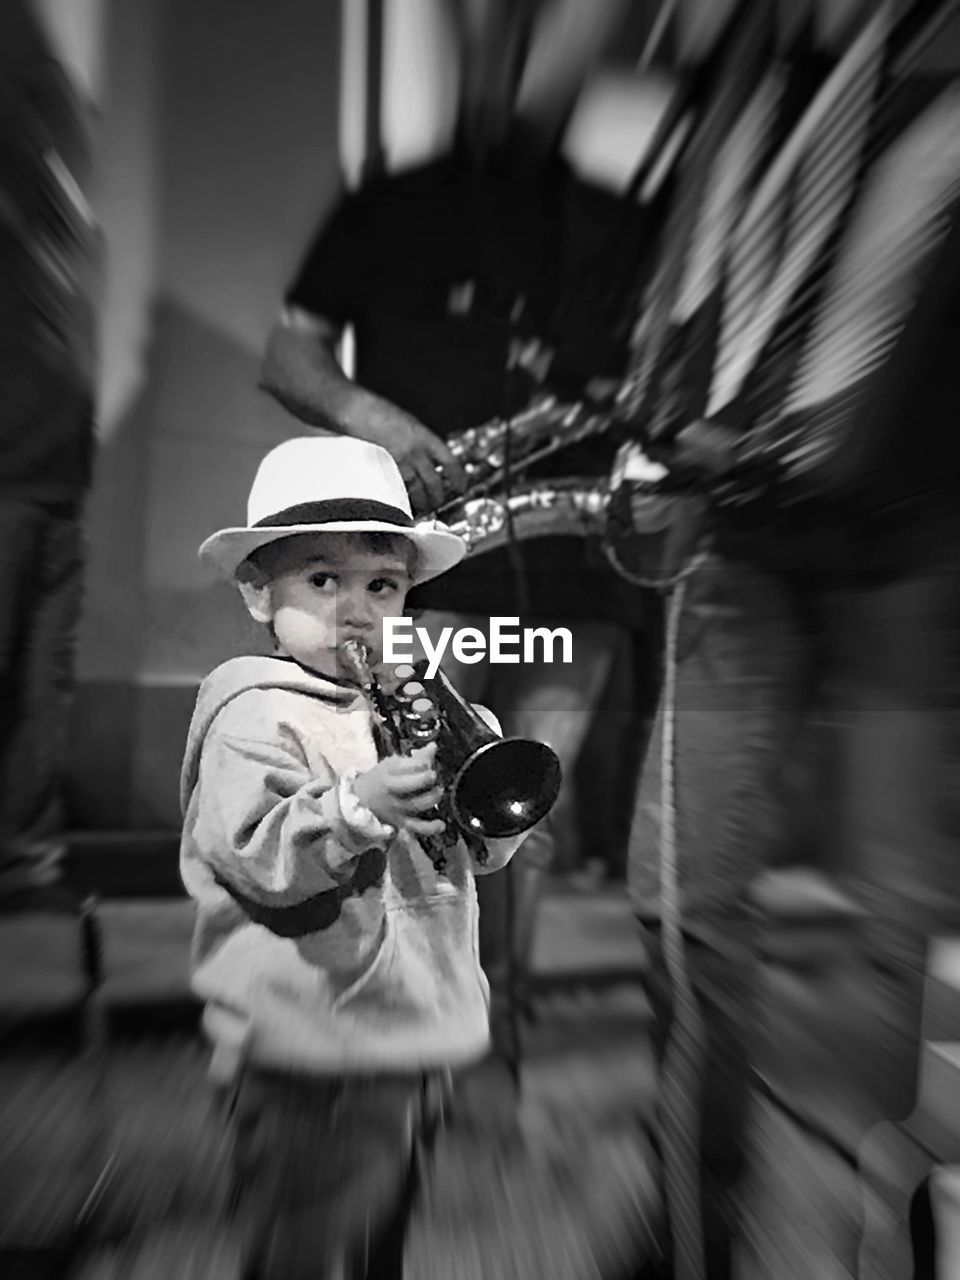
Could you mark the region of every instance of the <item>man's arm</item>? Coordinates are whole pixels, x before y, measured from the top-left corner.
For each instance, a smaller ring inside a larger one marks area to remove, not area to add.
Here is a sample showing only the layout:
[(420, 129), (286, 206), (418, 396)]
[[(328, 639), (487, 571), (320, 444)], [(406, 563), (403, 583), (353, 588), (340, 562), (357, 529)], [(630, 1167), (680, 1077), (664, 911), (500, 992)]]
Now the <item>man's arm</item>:
[(303, 423), (372, 442), (388, 450), (396, 460), (408, 489), (415, 515), (438, 508), (446, 498), (463, 491), (466, 481), (462, 468), (443, 442), (418, 420), (391, 403), (346, 378), (335, 355), (338, 330), (330, 321), (288, 306), (270, 334), (261, 372), (260, 386)]

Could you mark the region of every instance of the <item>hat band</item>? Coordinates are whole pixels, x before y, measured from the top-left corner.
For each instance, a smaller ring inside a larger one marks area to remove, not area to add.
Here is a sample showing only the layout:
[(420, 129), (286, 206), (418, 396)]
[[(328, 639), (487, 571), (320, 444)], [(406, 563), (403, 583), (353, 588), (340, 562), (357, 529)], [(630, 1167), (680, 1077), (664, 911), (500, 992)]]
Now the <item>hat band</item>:
[(413, 518), (401, 509), (375, 500), (355, 499), (346, 498), (316, 501), (294, 505), (254, 523), (253, 528), (264, 528), (300, 525), (318, 525), (337, 522), (372, 521), (392, 524), (411, 529), (414, 525)]

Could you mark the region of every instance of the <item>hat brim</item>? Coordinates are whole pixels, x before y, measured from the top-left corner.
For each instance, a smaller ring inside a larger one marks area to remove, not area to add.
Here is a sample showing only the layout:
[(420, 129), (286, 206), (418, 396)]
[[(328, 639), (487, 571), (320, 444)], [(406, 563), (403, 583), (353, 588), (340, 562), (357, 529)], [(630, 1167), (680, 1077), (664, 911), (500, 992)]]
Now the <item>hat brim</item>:
[(416, 564), (410, 581), (414, 586), (436, 577), (452, 568), (466, 556), (467, 546), (463, 539), (438, 522), (427, 520), (408, 527), (390, 523), (366, 520), (283, 526), (230, 528), (218, 531), (205, 540), (199, 549), (199, 556), (229, 578), (235, 577), (237, 569), (250, 554), (262, 547), (284, 538), (300, 534), (377, 532), (403, 536), (413, 543), (416, 550)]

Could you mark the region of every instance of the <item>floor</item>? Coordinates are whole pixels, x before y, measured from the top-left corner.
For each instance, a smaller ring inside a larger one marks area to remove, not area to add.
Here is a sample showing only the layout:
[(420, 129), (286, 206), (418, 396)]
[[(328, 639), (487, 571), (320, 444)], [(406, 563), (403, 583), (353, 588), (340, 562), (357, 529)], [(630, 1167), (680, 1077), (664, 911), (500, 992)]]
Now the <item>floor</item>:
[[(409, 1242), (408, 1280), (628, 1280), (634, 1263), (649, 1247), (644, 1207), (653, 1169), (639, 1120), (652, 1112), (653, 1078), (639, 978), (644, 958), (624, 892), (618, 886), (577, 893), (558, 883), (544, 905), (534, 967), (540, 979), (534, 1004), (536, 1022), (526, 1028), (522, 1145), (507, 1153), (454, 1129), (441, 1137)], [(206, 1051), (182, 1017), (190, 1008), (186, 961), (193, 915), (189, 903), (145, 901), (103, 905), (108, 999), (120, 1017), (100, 1081), (105, 1086), (99, 1099), (82, 1092), (89, 1078), (48, 1058), (37, 1057), (29, 1072), (0, 1073), (0, 1097), (6, 1124), (0, 1158), (0, 1191), (8, 1218), (15, 1211), (27, 1236), (69, 1219), (88, 1130), (77, 1118), (101, 1111), (116, 1168), (91, 1247), (69, 1280), (236, 1280), (236, 1241), (224, 1214), (225, 1130), (206, 1082)], [(34, 1004), (50, 995), (69, 948), (62, 934), (33, 935), (27, 923), (2, 930), (0, 977), (4, 997)], [(839, 1209), (856, 1195), (844, 1167), (810, 1143), (806, 1226), (803, 1241), (821, 1240), (824, 1260), (841, 1255), (851, 1227)], [(960, 1280), (960, 1195), (956, 1172), (944, 1171), (935, 1194), (945, 1244), (938, 1280)], [(797, 1184), (777, 1196), (779, 1168), (775, 1153), (760, 1193), (769, 1232), (783, 1245), (796, 1227)], [(934, 967), (950, 985), (937, 1004), (939, 1038), (954, 1024), (952, 951)], [(3, 1158), (10, 1153), (19, 1161), (17, 1183), (3, 1177)], [(749, 1257), (743, 1260), (744, 1280), (767, 1280), (751, 1272)], [(29, 983), (17, 958), (31, 956)]]
[[(644, 1193), (652, 1171), (638, 1118), (649, 1113), (654, 1085), (645, 1029), (646, 1009), (637, 978), (644, 956), (621, 888), (586, 894), (554, 893), (545, 906), (535, 965), (544, 982), (535, 1000), (536, 1022), (525, 1031), (526, 1062), (521, 1120), (525, 1143), (506, 1153), (455, 1129), (442, 1134), (409, 1242), (408, 1280), (585, 1280), (629, 1275), (634, 1261), (645, 1249)], [(98, 1223), (99, 1238), (70, 1280), (232, 1280), (236, 1273), (236, 1245), (222, 1210), (226, 1150), (223, 1125), (210, 1103), (204, 1050), (190, 1031), (163, 1030), (162, 1012), (184, 994), (189, 917), (180, 904), (133, 903), (105, 909), (108, 990), (114, 1002), (153, 998), (158, 1015), (156, 1028), (144, 1021), (114, 1042), (107, 1065), (105, 1101), (116, 1171)], [(67, 1189), (71, 1128), (75, 1159), (81, 1158), (76, 1082), (53, 1069), (32, 1072), (16, 1108), (32, 1131), (41, 1115), (49, 1127), (50, 1170), (35, 1170), (43, 1195), (32, 1199), (20, 1188), (26, 1221), (48, 1216), (54, 1162)]]

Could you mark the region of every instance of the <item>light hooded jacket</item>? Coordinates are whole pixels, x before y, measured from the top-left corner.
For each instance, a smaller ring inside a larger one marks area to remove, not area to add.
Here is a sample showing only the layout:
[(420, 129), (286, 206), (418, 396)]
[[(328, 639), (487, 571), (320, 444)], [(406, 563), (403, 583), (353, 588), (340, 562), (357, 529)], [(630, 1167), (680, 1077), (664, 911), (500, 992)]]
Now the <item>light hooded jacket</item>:
[[(489, 987), (479, 964), (476, 865), (462, 843), (452, 850), (441, 876), (413, 836), (382, 825), (355, 797), (351, 779), (377, 763), (369, 703), (356, 688), (314, 675), (285, 658), (242, 657), (224, 663), (202, 682), (188, 737), (180, 785), (184, 824), (181, 848), (181, 878), (199, 907), (192, 952), (192, 988), (206, 1004), (205, 1027), (215, 1046), (212, 1072), (226, 1081), (244, 1061), (278, 1069), (319, 1073), (415, 1071), (461, 1065), (481, 1057), (489, 1043)], [(486, 872), (503, 867), (522, 840), (489, 841)], [(480, 707), (481, 716), (499, 733), (493, 715)]]

